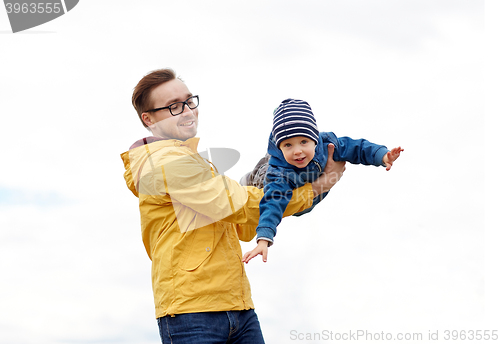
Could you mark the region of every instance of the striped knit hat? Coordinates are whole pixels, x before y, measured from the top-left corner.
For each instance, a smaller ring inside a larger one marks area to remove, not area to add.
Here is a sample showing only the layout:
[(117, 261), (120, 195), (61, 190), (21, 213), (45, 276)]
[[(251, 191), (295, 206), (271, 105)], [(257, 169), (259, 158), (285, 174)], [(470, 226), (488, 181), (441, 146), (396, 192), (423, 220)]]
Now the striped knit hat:
[(304, 136), (314, 140), (317, 145), (318, 141), (318, 136), (319, 134), (314, 116), (308, 103), (302, 100), (286, 99), (278, 107), (274, 112), (273, 126), (272, 133), (278, 148), (283, 140), (293, 137), (300, 136)]

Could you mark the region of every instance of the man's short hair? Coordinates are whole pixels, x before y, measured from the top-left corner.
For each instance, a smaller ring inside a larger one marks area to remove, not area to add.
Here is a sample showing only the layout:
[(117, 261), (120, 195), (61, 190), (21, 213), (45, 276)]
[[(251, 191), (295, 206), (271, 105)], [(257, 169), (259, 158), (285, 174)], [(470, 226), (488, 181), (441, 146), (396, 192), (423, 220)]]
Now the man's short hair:
[(174, 70), (166, 68), (168, 69), (161, 69), (153, 71), (143, 77), (136, 86), (133, 93), (132, 98), (132, 103), (134, 107), (137, 112), (143, 126), (149, 129), (142, 119), (142, 115), (146, 110), (151, 109), (152, 106), (150, 96), (151, 93), (154, 88), (164, 83), (175, 79), (179, 79), (176, 74)]

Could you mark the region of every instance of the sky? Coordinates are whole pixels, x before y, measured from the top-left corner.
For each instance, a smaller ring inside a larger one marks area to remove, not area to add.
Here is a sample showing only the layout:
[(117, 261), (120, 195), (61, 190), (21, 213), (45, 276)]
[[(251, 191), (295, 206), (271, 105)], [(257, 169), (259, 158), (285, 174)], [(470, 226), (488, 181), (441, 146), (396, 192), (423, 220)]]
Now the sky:
[[(380, 168), (350, 165), (328, 197), (306, 216), (283, 219), (265, 265), (258, 257), (245, 266), (266, 343), (327, 342), (332, 340), (299, 340), (311, 333), (369, 331), (373, 334), (422, 333), (424, 337), (439, 330), (439, 343), (444, 341), (445, 330), (498, 330), (498, 259), (496, 155), (495, 148), (498, 83), (496, 32), (499, 6), (492, 1), (417, 0), (251, 1), (81, 1), (70, 13), (38, 27), (12, 35), (6, 12), (0, 9), (0, 136), (3, 140), (0, 178), (0, 342), (14, 344), (90, 343), (159, 344), (150, 279), (150, 262), (141, 241), (138, 202), (124, 182), (121, 156), (135, 140), (148, 136), (130, 102), (133, 88), (143, 75), (157, 68), (173, 67), (195, 95), (200, 95), (199, 124), (200, 149), (226, 147), (240, 151), (240, 161), (225, 174), (238, 181), (265, 154), (274, 108), (285, 98), (306, 99), (313, 109), (320, 131), (332, 131), (338, 136), (364, 138), (390, 148), (402, 146), (405, 150), (390, 172)], [(242, 243), (243, 252), (253, 249), (255, 242)]]

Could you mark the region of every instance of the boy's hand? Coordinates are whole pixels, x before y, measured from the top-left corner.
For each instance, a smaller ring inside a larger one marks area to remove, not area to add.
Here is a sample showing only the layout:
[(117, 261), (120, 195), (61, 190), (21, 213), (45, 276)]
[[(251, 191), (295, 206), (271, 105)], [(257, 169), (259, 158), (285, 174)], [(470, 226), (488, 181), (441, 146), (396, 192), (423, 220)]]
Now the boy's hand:
[(388, 172), (391, 168), (395, 160), (399, 157), (401, 152), (405, 150), (400, 147), (396, 148), (394, 148), (383, 157), (383, 161), (386, 167), (386, 169)]
[(260, 254), (261, 255), (262, 255), (263, 262), (266, 262), (267, 260), (268, 244), (269, 242), (265, 240), (259, 240), (256, 248), (249, 252), (245, 253), (242, 259), (243, 262), (247, 263), (256, 256)]

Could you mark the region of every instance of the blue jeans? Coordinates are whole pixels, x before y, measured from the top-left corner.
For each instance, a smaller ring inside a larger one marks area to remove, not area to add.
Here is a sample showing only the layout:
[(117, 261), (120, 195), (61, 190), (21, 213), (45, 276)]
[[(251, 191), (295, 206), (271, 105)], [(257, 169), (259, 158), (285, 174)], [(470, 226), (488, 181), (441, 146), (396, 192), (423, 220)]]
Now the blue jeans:
[(165, 316), (157, 319), (161, 338), (163, 344), (265, 344), (257, 316), (253, 309), (240, 311), (189, 313), (172, 316)]

